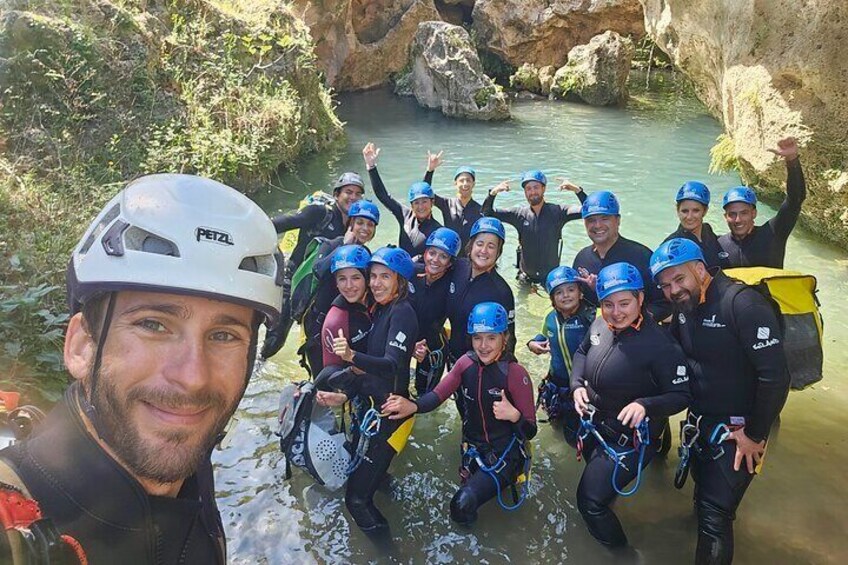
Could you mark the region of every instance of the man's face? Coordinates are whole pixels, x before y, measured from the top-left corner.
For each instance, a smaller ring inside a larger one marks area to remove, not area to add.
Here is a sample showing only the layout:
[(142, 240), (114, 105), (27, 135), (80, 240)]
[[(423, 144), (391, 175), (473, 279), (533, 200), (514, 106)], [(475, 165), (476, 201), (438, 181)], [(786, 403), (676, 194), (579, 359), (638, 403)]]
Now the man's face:
[(473, 177), (468, 173), (462, 173), (457, 176), (454, 182), (457, 190), (462, 196), (466, 196), (470, 197), (472, 193), (475, 183), (474, 177)]
[(588, 235), (591, 241), (596, 245), (604, 245), (615, 241), (619, 234), (620, 216), (597, 214), (584, 219), (584, 223)]
[(686, 313), (694, 311), (699, 304), (701, 293), (701, 282), (706, 272), (701, 262), (695, 261), (667, 268), (660, 272), (657, 278), (657, 282), (666, 299), (673, 303), (676, 309)]
[(526, 199), (531, 206), (536, 206), (544, 202), (544, 197), (546, 186), (536, 181), (529, 181), (524, 186), (524, 191)]
[(335, 197), (337, 203), (340, 209), (346, 214), (349, 210), (351, 204), (361, 199), (364, 192), (362, 188), (356, 185), (344, 185), (336, 192)]
[(734, 202), (726, 206), (724, 215), (729, 229), (734, 237), (739, 238), (743, 238), (750, 234), (754, 227), (754, 223), (757, 216), (757, 211), (755, 206), (742, 202)]
[[(203, 298), (144, 292), (120, 292), (117, 296), (114, 312), (102, 356), (102, 365), (92, 398), (107, 446), (132, 473), (141, 478), (163, 484), (185, 479), (194, 472), (237, 407), (246, 385), (248, 354), (253, 334), (253, 310), (247, 307)], [(87, 392), (91, 394), (91, 375), (75, 376), (82, 379)]]

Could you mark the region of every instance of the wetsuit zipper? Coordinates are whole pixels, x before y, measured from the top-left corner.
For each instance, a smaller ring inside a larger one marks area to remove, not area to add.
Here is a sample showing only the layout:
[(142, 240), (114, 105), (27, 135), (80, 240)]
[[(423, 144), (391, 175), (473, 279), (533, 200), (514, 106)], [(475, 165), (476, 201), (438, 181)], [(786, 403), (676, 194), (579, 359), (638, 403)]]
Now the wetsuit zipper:
[(605, 352), (598, 364), (593, 374), (593, 380), (595, 380), (596, 388), (600, 383), (600, 377), (601, 371), (613, 351), (613, 347), (619, 338), (613, 333), (612, 342)]

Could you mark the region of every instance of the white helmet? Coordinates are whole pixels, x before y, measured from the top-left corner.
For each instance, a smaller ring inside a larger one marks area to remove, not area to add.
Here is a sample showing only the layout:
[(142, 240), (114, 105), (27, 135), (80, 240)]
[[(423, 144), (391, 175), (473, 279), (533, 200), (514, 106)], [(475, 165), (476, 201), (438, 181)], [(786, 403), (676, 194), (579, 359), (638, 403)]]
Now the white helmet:
[(139, 290), (199, 296), (246, 305), (263, 313), (270, 324), (280, 315), (282, 300), (282, 257), (277, 248), (277, 234), (269, 218), (257, 204), (234, 189), (215, 181), (191, 175), (175, 174), (157, 174), (143, 177), (132, 182), (109, 202), (90, 226), (73, 252), (67, 273), (68, 295), (72, 313), (78, 312), (88, 296), (101, 291)]

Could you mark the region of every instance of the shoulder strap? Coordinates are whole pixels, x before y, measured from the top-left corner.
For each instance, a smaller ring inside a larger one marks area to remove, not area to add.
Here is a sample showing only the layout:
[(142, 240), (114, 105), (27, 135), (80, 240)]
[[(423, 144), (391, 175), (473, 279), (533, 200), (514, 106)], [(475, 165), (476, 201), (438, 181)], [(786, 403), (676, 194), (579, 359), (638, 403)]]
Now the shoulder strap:
[(22, 492), (22, 494), (28, 498), (33, 498), (18, 474), (10, 464), (4, 459), (0, 458), (0, 482), (14, 487)]

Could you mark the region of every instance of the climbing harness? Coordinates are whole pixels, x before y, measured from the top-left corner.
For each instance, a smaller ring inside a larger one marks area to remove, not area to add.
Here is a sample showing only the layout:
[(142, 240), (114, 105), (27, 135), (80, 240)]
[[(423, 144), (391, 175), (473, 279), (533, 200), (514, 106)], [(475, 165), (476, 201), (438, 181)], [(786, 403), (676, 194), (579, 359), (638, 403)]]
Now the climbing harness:
[[(475, 460), (480, 470), (490, 476), (495, 483), (498, 503), (505, 511), (514, 511), (522, 505), (529, 495), (529, 477), (531, 462), (531, 457), (522, 443), (518, 443), (517, 435), (513, 435), (510, 442), (495, 462), (490, 465), (486, 465), (481, 454), (473, 444), (468, 444), (463, 454), (463, 460)], [(500, 483), (496, 475), (506, 467), (506, 458), (517, 443), (522, 456), (525, 460), (522, 485), (520, 496), (514, 489), (513, 493), (515, 501), (511, 506), (505, 503), (502, 496)]]
[[(590, 434), (596, 439), (605, 453), (615, 464), (611, 479), (613, 488), (617, 494), (626, 497), (636, 493), (641, 483), (644, 456), (650, 443), (649, 424), (648, 416), (637, 426), (633, 433), (632, 441), (633, 447), (622, 451), (617, 451), (604, 439), (594, 422), (594, 416), (598, 410), (590, 403), (580, 418), (580, 426), (577, 433), (577, 454), (578, 462), (582, 457), (584, 441)], [(630, 490), (624, 491), (618, 487), (616, 479), (619, 468), (629, 471), (624, 459), (635, 453), (638, 453), (638, 459), (634, 486)], [(630, 440), (625, 434), (621, 434), (618, 445), (623, 448)]]
[(538, 412), (540, 405), (547, 415), (548, 420), (539, 420), (542, 422), (556, 420), (562, 416), (562, 409), (563, 403), (560, 398), (567, 397), (570, 391), (569, 387), (561, 387), (550, 381), (549, 377), (545, 377), (540, 383), (537, 390), (538, 394), (535, 408)]
[(677, 489), (682, 489), (687, 480), (691, 463), (691, 453), (693, 449), (697, 450), (698, 448), (696, 443), (700, 435), (700, 424), (702, 416), (696, 416), (690, 412), (687, 416), (686, 420), (680, 422), (681, 427), (680, 434), (680, 445), (678, 449), (678, 453), (680, 460), (675, 474), (674, 485)]
[(347, 476), (352, 475), (366, 458), (366, 454), (369, 448), (371, 439), (379, 433), (381, 425), (382, 417), (381, 413), (371, 406), (365, 413), (359, 425), (359, 440), (355, 451), (345, 472)]

